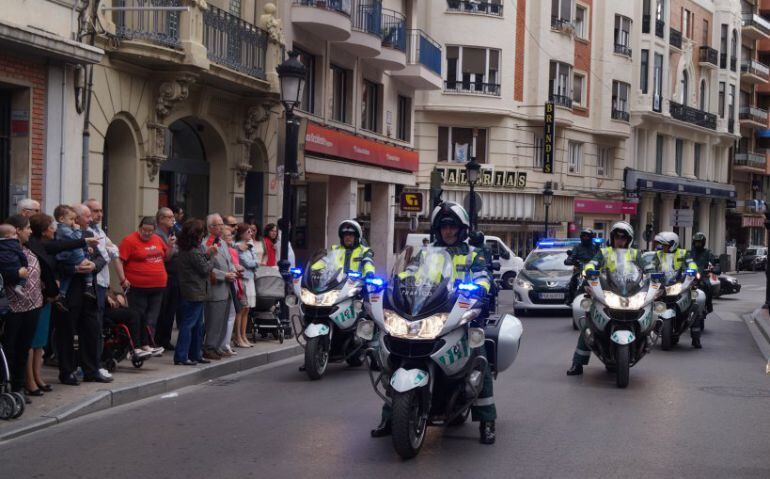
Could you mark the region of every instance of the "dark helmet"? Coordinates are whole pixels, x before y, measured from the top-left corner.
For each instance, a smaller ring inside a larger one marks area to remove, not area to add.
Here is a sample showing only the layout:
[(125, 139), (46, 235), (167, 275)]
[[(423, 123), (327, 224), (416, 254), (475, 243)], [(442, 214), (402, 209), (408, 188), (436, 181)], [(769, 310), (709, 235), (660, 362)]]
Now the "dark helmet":
[(692, 238), (692, 242), (693, 246), (695, 246), (695, 242), (698, 241), (702, 242), (702, 244), (701, 248), (705, 248), (707, 239), (705, 234), (702, 232), (698, 232), (694, 234)]
[(362, 234), (362, 229), (360, 225), (357, 221), (350, 219), (341, 222), (339, 226), (338, 231), (339, 239), (342, 244), (344, 235), (349, 234), (353, 234), (355, 237), (355, 244), (356, 248), (361, 242)]
[(433, 209), (431, 217), (431, 229), (434, 236), (440, 240), (440, 231), (442, 226), (447, 225), (452, 225), (460, 228), (459, 241), (466, 241), (470, 227), (470, 221), (467, 211), (460, 205), (453, 202), (445, 202)]
[(582, 228), (580, 232), (580, 236), (587, 235), (592, 238), (593, 238), (595, 233), (594, 232), (591, 228)]

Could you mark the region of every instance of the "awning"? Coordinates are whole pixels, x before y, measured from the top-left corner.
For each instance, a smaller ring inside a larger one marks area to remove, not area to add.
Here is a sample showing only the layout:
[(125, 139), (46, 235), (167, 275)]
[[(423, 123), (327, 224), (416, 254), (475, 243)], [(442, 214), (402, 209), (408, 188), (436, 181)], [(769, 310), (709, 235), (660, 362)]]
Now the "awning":
[(755, 134), (756, 138), (770, 138), (770, 129), (757, 129)]
[(662, 193), (669, 193), (703, 197), (710, 197), (718, 199), (735, 199), (735, 185), (677, 177), (639, 171), (631, 168), (625, 168), (624, 176), (625, 189), (629, 191), (648, 191)]
[(69, 39), (50, 33), (0, 21), (0, 50), (12, 52), (18, 51), (48, 58), (53, 58), (72, 63), (85, 63), (92, 64), (99, 63), (104, 53), (102, 49)]

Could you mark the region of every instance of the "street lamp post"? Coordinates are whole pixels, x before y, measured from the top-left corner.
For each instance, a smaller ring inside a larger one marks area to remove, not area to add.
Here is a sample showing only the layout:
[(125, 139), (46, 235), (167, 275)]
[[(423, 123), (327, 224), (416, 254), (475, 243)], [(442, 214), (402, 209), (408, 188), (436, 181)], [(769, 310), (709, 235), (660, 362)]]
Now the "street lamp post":
[(548, 237), (549, 211), (549, 209), (552, 203), (554, 193), (551, 188), (552, 184), (550, 181), (545, 183), (545, 187), (542, 193), (543, 195), (543, 200), (545, 211), (544, 237)]
[(466, 165), (466, 174), (470, 188), (469, 205), (469, 212), (471, 224), (471, 229), (475, 231), (477, 228), (477, 224), (475, 186), (478, 180), (481, 166), (476, 160), (475, 155)]
[[(289, 51), (289, 58), (279, 65), (276, 69), (280, 80), (281, 100), (284, 106), (286, 115), (286, 134), (284, 151), (282, 221), (280, 226), (281, 232), (279, 271), (289, 287), (291, 280), (289, 254), (289, 241), (294, 223), (293, 218), (294, 207), (292, 181), (298, 170), (297, 166), (300, 119), (293, 114), (294, 108), (301, 103), (307, 69), (298, 59), (298, 53), (294, 51)], [(284, 300), (281, 307), (281, 319), (283, 324), (287, 324), (289, 320), (288, 306)]]

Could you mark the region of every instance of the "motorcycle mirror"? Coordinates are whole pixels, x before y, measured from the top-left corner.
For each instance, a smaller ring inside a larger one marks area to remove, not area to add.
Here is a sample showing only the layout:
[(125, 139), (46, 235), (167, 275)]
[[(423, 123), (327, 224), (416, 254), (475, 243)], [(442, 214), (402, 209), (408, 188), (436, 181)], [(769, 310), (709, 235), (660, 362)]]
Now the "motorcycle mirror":
[(599, 271), (594, 269), (595, 270), (590, 270), (586, 272), (586, 277), (589, 279), (595, 279), (599, 277)]
[(664, 273), (655, 272), (657, 273), (651, 273), (651, 279), (652, 281), (661, 282), (663, 281), (665, 276)]
[(687, 269), (685, 273), (688, 276), (695, 276), (697, 272), (695, 269)]

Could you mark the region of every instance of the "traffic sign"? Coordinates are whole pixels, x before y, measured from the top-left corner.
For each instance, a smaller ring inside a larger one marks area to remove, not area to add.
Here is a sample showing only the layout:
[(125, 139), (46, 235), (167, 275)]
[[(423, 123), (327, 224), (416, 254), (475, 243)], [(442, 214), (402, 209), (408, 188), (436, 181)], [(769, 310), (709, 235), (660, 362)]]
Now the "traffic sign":
[(420, 192), (402, 192), (400, 196), (400, 208), (402, 212), (413, 213), (421, 213), (423, 210), (423, 194)]
[[(475, 207), (478, 218), (483, 206), (482, 196), (477, 192), (475, 192)], [(466, 193), (463, 201), (463, 205), (468, 213), (471, 216), (470, 207), (470, 193)]]
[(670, 226), (679, 227), (694, 227), (694, 211), (690, 209), (674, 209), (670, 221)]

